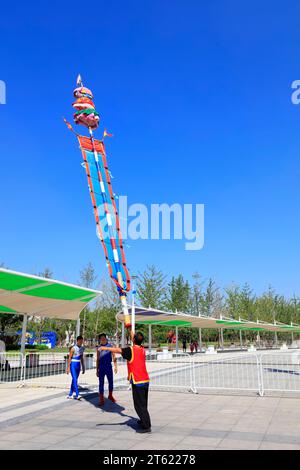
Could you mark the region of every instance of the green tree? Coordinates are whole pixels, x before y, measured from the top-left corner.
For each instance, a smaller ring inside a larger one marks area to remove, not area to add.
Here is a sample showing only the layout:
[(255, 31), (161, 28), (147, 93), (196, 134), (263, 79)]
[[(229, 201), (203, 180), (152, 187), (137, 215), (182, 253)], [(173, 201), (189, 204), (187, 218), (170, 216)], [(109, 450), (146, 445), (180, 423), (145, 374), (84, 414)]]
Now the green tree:
[(203, 314), (205, 302), (203, 289), (204, 285), (204, 281), (201, 281), (201, 277), (199, 273), (195, 272), (192, 277), (195, 281), (191, 289), (190, 309), (190, 313), (193, 315), (199, 316), (199, 315)]
[[(98, 329), (97, 334), (104, 332), (105, 333), (111, 336), (113, 336), (116, 332), (116, 310), (113, 306), (109, 307), (105, 306), (100, 309), (100, 312), (98, 308), (93, 312), (94, 316), (98, 317)], [(92, 326), (91, 330), (91, 334), (95, 335), (95, 331), (94, 327), (90, 324)]]
[(185, 281), (181, 274), (176, 277), (172, 277), (171, 281), (168, 285), (167, 298), (165, 305), (167, 309), (174, 312), (176, 311), (186, 313), (190, 312), (191, 302), (190, 287), (188, 281)]
[[(91, 262), (89, 262), (86, 267), (82, 270), (80, 272), (80, 284), (84, 287), (89, 288), (93, 288), (94, 285), (97, 278), (94, 267), (93, 266)], [(86, 307), (81, 313), (80, 317), (84, 320), (83, 321), (82, 335), (85, 339), (86, 330), (86, 327), (87, 315), (90, 316), (91, 311), (90, 313), (89, 307)]]
[[(87, 315), (87, 328), (89, 337), (97, 341), (97, 335), (101, 332), (106, 332), (111, 335), (112, 325), (115, 332), (117, 331), (117, 324), (116, 315), (120, 309), (120, 301), (118, 293), (114, 283), (110, 280), (103, 279), (100, 284), (100, 290), (102, 294), (96, 302), (90, 306), (90, 311)], [(106, 331), (108, 327), (109, 331)]]
[(291, 322), (300, 324), (300, 300), (294, 293), (292, 297), (289, 302), (289, 309), (288, 322), (291, 323)]
[[(156, 309), (162, 309), (165, 307), (166, 295), (166, 276), (158, 269), (154, 265), (150, 265), (145, 269), (143, 273), (138, 273), (136, 284), (137, 300), (140, 305), (147, 308), (150, 307)], [(165, 340), (166, 336), (166, 327), (156, 326), (152, 330), (152, 335), (153, 341), (159, 343)], [(147, 327), (143, 325), (139, 325), (139, 329), (143, 334), (147, 335)]]
[(234, 284), (229, 287), (225, 288), (226, 297), (225, 300), (225, 308), (226, 316), (230, 317), (231, 318), (238, 319), (241, 315), (240, 294), (240, 287)]
[(147, 307), (157, 308), (158, 309), (163, 307), (166, 295), (166, 276), (159, 270), (153, 265), (147, 266), (146, 270), (138, 275), (137, 284), (136, 288), (138, 300), (142, 306)]
[(240, 292), (239, 294), (240, 312), (240, 316), (245, 319), (252, 321), (256, 321), (255, 300), (255, 294), (254, 296), (253, 291), (247, 282), (242, 287)]
[(220, 295), (219, 288), (216, 283), (212, 278), (209, 278), (206, 289), (204, 293), (203, 306), (203, 313), (208, 316), (219, 317), (221, 313), (222, 305), (222, 296)]
[(53, 274), (52, 270), (48, 267), (46, 267), (43, 271), (38, 273), (38, 276), (43, 277), (47, 279), (49, 279), (53, 278)]

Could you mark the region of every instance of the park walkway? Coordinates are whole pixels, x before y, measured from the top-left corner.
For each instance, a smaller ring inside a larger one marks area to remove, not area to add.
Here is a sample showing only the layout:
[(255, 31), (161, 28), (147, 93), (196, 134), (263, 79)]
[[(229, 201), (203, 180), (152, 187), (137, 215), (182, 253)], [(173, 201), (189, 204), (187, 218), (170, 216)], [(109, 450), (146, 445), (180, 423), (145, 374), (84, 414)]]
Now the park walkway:
[(150, 392), (150, 411), (152, 419), (153, 431), (151, 435), (140, 435), (135, 432), (136, 424), (130, 391), (116, 391), (118, 404), (106, 403), (103, 409), (97, 408), (97, 395), (93, 392), (85, 391), (81, 402), (66, 399), (66, 393), (60, 390), (27, 387), (19, 389), (0, 388), (0, 449), (139, 449), (159, 450), (166, 449), (182, 450), (205, 449), (300, 449), (300, 399), (291, 397), (228, 396), (156, 391)]

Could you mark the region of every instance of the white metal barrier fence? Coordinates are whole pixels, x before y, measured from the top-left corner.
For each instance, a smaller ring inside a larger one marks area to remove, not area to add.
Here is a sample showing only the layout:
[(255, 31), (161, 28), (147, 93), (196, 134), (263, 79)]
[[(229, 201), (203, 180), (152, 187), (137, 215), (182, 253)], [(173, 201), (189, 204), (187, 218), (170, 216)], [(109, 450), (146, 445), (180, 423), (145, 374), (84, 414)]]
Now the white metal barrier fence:
[[(300, 392), (300, 351), (267, 353), (253, 353), (231, 354), (229, 358), (222, 354), (212, 357), (201, 354), (194, 355), (184, 354), (175, 355), (171, 358), (153, 355), (147, 361), (147, 367), (150, 377), (151, 389), (201, 392), (206, 391), (253, 392), (261, 394), (277, 392)], [(26, 353), (23, 357), (22, 353), (0, 353), (0, 386), (29, 386), (69, 388), (71, 383), (71, 375), (66, 374), (68, 353)], [(85, 374), (80, 374), (78, 383), (81, 388), (98, 389), (98, 378), (96, 374), (96, 354), (87, 354), (85, 359), (86, 369)], [(118, 374), (114, 376), (115, 388), (128, 388), (126, 360), (120, 359), (118, 363)]]
[[(193, 358), (187, 354), (182, 354), (174, 355), (170, 358), (159, 355), (155, 358), (147, 359), (147, 368), (150, 379), (151, 389), (162, 390), (194, 391), (193, 384)], [(123, 378), (119, 381), (115, 383), (118, 388), (128, 388), (129, 386), (127, 379), (127, 370), (126, 361), (121, 360), (120, 364), (124, 369)]]
[[(66, 375), (67, 362), (68, 354), (60, 353), (45, 353), (41, 354), (33, 353), (27, 353), (25, 356), (24, 371), (24, 381), (26, 385), (31, 386), (69, 388), (71, 381), (71, 375)], [(151, 387), (157, 389), (168, 389), (189, 390), (193, 390), (193, 359), (187, 354), (183, 354), (160, 360), (154, 359), (147, 360), (147, 367), (151, 381)], [(91, 354), (85, 356), (85, 374), (80, 373), (78, 383), (81, 388), (98, 388), (99, 381), (96, 372), (96, 354)], [(127, 365), (125, 360), (121, 359), (118, 362), (118, 373), (114, 377), (115, 388), (128, 388), (127, 373)]]
[(219, 354), (217, 358), (208, 360), (204, 357), (195, 359), (193, 363), (194, 383), (194, 388), (197, 392), (205, 390), (235, 391), (239, 392), (244, 391), (258, 392), (261, 396), (262, 392), (262, 388), (260, 368), (260, 360), (259, 355), (255, 354), (245, 354), (235, 355), (229, 358)]
[(19, 353), (2, 352), (0, 355), (0, 383), (1, 387), (7, 387), (22, 386), (24, 383), (24, 358), (23, 354)]
[[(25, 385), (32, 386), (63, 388), (65, 389), (69, 388), (72, 380), (71, 373), (67, 374), (66, 372), (68, 363), (68, 353), (44, 353), (40, 354), (36, 353), (25, 353), (24, 376)], [(78, 380), (78, 384), (82, 387), (94, 385), (96, 382), (96, 360), (95, 355), (93, 353), (85, 355), (85, 374), (81, 373)]]
[[(71, 373), (67, 374), (66, 372), (68, 363), (68, 353), (28, 353), (25, 354), (24, 371), (24, 381), (25, 385), (35, 387), (49, 387), (69, 389), (71, 384), (72, 378)], [(80, 373), (78, 381), (79, 388), (97, 388), (99, 383), (96, 373), (96, 353), (85, 354), (85, 373)], [(118, 374), (115, 378), (116, 383), (119, 382), (125, 381), (126, 377), (125, 364), (120, 364)]]
[(262, 391), (263, 393), (268, 392), (300, 392), (300, 352), (295, 350), (294, 352), (284, 353), (265, 353), (261, 355), (261, 373)]

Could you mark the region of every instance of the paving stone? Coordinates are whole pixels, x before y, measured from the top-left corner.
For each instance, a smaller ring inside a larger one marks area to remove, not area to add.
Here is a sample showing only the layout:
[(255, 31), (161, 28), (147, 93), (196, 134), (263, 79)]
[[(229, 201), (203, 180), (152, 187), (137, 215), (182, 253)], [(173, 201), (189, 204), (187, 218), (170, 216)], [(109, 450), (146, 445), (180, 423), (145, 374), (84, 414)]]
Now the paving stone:
[[(158, 449), (252, 449), (258, 448), (283, 449), (300, 449), (300, 415), (299, 398), (244, 396), (231, 396), (200, 394), (196, 395), (170, 392), (150, 391), (150, 411), (153, 429), (152, 434), (142, 435), (135, 433), (136, 420), (137, 416), (133, 408), (131, 392), (118, 391), (118, 406), (108, 403), (104, 409), (96, 408), (97, 396), (88, 396), (79, 403), (65, 400), (65, 394), (40, 389), (34, 393), (29, 390), (9, 390), (9, 397), (0, 387), (0, 397), (11, 411), (19, 416), (11, 420), (2, 420), (0, 427), (0, 448), (41, 449), (137, 449), (141, 448)], [(55, 406), (48, 406), (47, 398)], [(35, 412), (26, 413), (33, 407)]]
[(25, 442), (21, 442), (14, 444), (11, 448), (11, 450), (41, 450), (46, 449), (46, 446), (50, 444), (43, 443), (39, 443), (28, 441), (23, 441)]
[(226, 439), (237, 440), (242, 441), (240, 442), (249, 441), (261, 442), (261, 441), (264, 437), (264, 433), (254, 432), (245, 431), (247, 432), (231, 431), (229, 431), (227, 435), (226, 434)]
[(149, 438), (150, 434), (142, 434), (136, 433), (134, 429), (129, 429), (131, 430), (122, 430), (115, 433), (112, 436), (113, 441), (118, 440), (124, 440), (126, 441), (127, 439), (137, 441), (146, 440)]
[(282, 444), (292, 444), (299, 445), (300, 447), (300, 436), (298, 435), (293, 435), (295, 436), (283, 434), (265, 434), (263, 441), (264, 442), (270, 442)]
[(173, 449), (175, 448), (175, 444), (170, 443), (172, 442), (151, 441), (144, 441), (146, 442), (141, 442), (137, 443), (130, 448), (133, 450), (168, 450)]
[(95, 449), (119, 450), (125, 450), (133, 448), (133, 447), (137, 442), (136, 440), (130, 439), (129, 439), (125, 441), (120, 441), (116, 439), (112, 440), (113, 439), (107, 439), (100, 443), (96, 443), (89, 447), (90, 450)]
[(21, 442), (28, 439), (29, 436), (28, 433), (24, 432), (18, 432), (10, 433), (6, 432), (8, 433), (2, 433), (2, 438), (5, 440), (15, 442)]
[(224, 429), (220, 430), (213, 429), (209, 429), (205, 427), (202, 427), (204, 428), (194, 430), (193, 434), (192, 435), (196, 437), (212, 438), (221, 439), (225, 437), (228, 433), (228, 430)]
[(68, 437), (74, 435), (74, 436), (82, 433), (83, 432), (82, 428), (68, 428), (60, 427), (56, 428), (52, 426), (47, 433), (48, 434), (50, 435), (53, 434)]
[(262, 442), (259, 448), (259, 450), (300, 450), (300, 445), (285, 444), (269, 442)]
[(0, 449), (3, 450), (7, 450), (11, 449), (14, 444), (14, 443), (15, 442), (6, 440), (4, 441), (0, 436)]
[(185, 445), (195, 445), (204, 446), (217, 447), (217, 446), (222, 440), (222, 438), (207, 437), (199, 436), (187, 436), (189, 437), (185, 438), (178, 443), (178, 447), (181, 449), (185, 449)]
[(44, 434), (36, 436), (31, 438), (28, 442), (33, 443), (43, 443), (47, 445), (54, 444), (62, 442), (63, 438), (63, 437), (60, 433), (59, 435), (51, 433), (44, 433)]

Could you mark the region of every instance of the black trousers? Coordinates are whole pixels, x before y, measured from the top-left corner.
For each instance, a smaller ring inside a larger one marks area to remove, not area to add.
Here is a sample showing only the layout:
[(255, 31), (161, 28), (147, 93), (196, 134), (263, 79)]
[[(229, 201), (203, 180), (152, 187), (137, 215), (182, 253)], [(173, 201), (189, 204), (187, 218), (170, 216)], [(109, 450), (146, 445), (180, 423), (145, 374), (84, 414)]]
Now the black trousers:
[(151, 423), (150, 416), (148, 410), (148, 396), (149, 386), (137, 386), (132, 383), (132, 391), (134, 406), (136, 412), (140, 419), (142, 428), (147, 429), (151, 427)]

